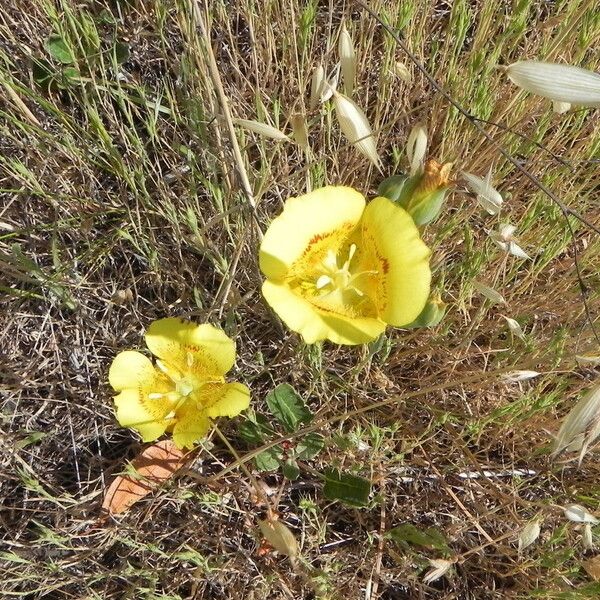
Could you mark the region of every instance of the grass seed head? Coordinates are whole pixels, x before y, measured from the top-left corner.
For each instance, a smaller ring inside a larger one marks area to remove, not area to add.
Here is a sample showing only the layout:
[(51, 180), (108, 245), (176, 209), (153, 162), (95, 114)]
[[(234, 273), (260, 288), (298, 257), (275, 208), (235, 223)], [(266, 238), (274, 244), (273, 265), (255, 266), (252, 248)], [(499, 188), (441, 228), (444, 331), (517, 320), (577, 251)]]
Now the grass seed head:
[(301, 113), (297, 113), (292, 115), (290, 121), (292, 126), (293, 132), (293, 139), (299, 146), (305, 150), (309, 150), (308, 133), (308, 129), (305, 117)]
[(409, 70), (405, 64), (399, 61), (394, 64), (394, 71), (397, 76), (404, 82), (410, 84), (412, 81), (412, 76)]
[(593, 515), (584, 507), (580, 505), (574, 504), (568, 506), (564, 508), (564, 514), (566, 518), (570, 521), (578, 523), (588, 523), (594, 525), (600, 523), (600, 520)]
[(489, 214), (494, 215), (499, 213), (503, 203), (502, 195), (491, 185), (491, 180), (492, 170), (490, 166), (487, 176), (484, 178), (464, 171), (461, 173), (463, 178), (466, 182), (468, 188), (472, 193), (476, 194), (477, 199), (480, 204)]
[(579, 463), (583, 460), (589, 446), (594, 443), (600, 434), (600, 385), (596, 385), (579, 401), (566, 417), (556, 437), (553, 447), (553, 455), (555, 456), (563, 452), (580, 452)]
[(234, 119), (234, 123), (239, 126), (255, 133), (259, 135), (279, 141), (290, 141), (289, 137), (277, 128), (271, 126), (257, 121), (241, 119)]
[(534, 543), (538, 538), (540, 534), (541, 530), (541, 519), (535, 518), (526, 524), (520, 533), (518, 537), (518, 551), (520, 552), (526, 548)]
[(325, 83), (325, 72), (324, 68), (320, 62), (319, 64), (315, 69), (312, 76), (311, 81), (311, 91), (309, 103), (309, 107), (312, 111), (316, 108), (319, 103), (323, 90)]
[(351, 144), (352, 144), (376, 166), (379, 168), (380, 164), (380, 159), (377, 151), (375, 139), (370, 125), (366, 116), (356, 103), (346, 96), (335, 91), (333, 94), (335, 108), (341, 131)]
[(504, 297), (498, 292), (494, 289), (484, 284), (475, 281), (472, 286), (487, 299), (491, 301), (492, 303), (497, 304), (497, 303), (506, 304)]
[(278, 520), (260, 520), (259, 527), (262, 535), (273, 548), (282, 554), (294, 559), (298, 556), (299, 552), (298, 544), (294, 535), (288, 527)]
[(509, 78), (517, 85), (527, 91), (549, 99), (555, 101), (589, 107), (600, 107), (600, 74), (579, 67), (539, 61), (520, 61), (506, 67), (506, 72)]
[(406, 151), (411, 168), (410, 173), (414, 175), (423, 171), (425, 155), (426, 155), (428, 138), (426, 126), (421, 123), (417, 123), (412, 129), (407, 140)]
[(341, 68), (344, 87), (344, 92), (349, 96), (351, 96), (354, 88), (354, 83), (356, 75), (356, 55), (355, 53), (352, 39), (344, 24), (339, 35), (338, 47), (338, 51), (341, 64)]

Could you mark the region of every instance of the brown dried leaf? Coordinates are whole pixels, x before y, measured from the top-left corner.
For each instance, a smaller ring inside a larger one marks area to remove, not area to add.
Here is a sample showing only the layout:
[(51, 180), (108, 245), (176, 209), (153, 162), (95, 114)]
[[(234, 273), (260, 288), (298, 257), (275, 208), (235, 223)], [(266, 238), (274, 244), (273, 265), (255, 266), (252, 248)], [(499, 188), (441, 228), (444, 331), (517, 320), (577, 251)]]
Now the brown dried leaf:
[(582, 565), (585, 570), (592, 579), (596, 581), (600, 581), (600, 554), (588, 560), (583, 561)]
[(113, 516), (122, 513), (174, 475), (176, 471), (180, 469), (186, 461), (184, 454), (171, 440), (164, 440), (146, 448), (132, 461), (131, 466), (136, 470), (135, 474), (120, 475), (116, 477), (106, 491), (102, 506), (102, 510)]

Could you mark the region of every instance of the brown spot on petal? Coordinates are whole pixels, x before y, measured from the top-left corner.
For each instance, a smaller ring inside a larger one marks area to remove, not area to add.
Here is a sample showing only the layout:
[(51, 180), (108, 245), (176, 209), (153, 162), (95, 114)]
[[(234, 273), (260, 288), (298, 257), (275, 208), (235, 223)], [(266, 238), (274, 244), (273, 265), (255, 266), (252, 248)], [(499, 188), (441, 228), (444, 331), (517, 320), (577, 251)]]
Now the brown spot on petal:
[(389, 271), (389, 262), (386, 258), (380, 257), (380, 261), (381, 269), (383, 274), (387, 274)]

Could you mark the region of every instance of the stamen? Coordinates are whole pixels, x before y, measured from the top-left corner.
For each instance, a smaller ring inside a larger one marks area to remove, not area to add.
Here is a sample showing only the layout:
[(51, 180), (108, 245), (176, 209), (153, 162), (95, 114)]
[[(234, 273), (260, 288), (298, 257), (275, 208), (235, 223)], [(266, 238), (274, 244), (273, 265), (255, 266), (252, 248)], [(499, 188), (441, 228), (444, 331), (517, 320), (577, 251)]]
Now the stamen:
[(194, 362), (194, 357), (192, 353), (191, 352), (187, 352), (186, 355), (186, 363), (189, 369), (190, 368), (191, 368)]
[(166, 375), (173, 383), (177, 383), (178, 379), (172, 375), (168, 368), (161, 360), (157, 359), (156, 361), (156, 365), (162, 373)]
[(315, 287), (319, 290), (328, 285), (332, 283), (332, 279), (330, 276), (326, 275), (321, 275), (317, 280)]
[(340, 268), (338, 258), (338, 256), (330, 249), (321, 264), (320, 274), (316, 273), (318, 276), (312, 289), (320, 292), (319, 297), (322, 300), (327, 299), (344, 304), (346, 300), (344, 297), (344, 291), (351, 291), (361, 298), (367, 295), (353, 283), (360, 277), (364, 275), (377, 275), (379, 271), (373, 270), (368, 270), (357, 273), (353, 273), (350, 267), (358, 249), (356, 244), (352, 243), (347, 249), (347, 259)]
[(356, 244), (351, 244), (349, 251), (349, 253), (348, 258), (344, 264), (342, 270), (348, 270), (351, 262), (354, 256), (357, 249), (357, 248)]
[(155, 400), (163, 398), (169, 395), (165, 393), (151, 393), (149, 394), (148, 395), (148, 399), (153, 400)]
[(377, 275), (379, 271), (375, 270), (369, 270), (367, 271), (363, 271), (355, 274), (351, 276), (349, 283), (352, 283), (354, 280), (363, 275)]

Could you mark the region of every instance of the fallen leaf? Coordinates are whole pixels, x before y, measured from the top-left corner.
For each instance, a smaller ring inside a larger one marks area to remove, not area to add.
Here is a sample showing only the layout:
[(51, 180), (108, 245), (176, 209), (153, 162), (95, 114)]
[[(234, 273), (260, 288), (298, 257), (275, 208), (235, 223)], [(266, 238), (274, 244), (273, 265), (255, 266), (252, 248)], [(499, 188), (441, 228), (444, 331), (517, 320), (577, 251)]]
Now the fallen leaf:
[(297, 557), (299, 553), (298, 545), (294, 535), (289, 528), (278, 520), (259, 520), (259, 527), (262, 535), (273, 548), (279, 552), (288, 556), (293, 559)]
[(596, 581), (600, 581), (600, 554), (588, 560), (582, 562), (583, 567), (590, 577)]
[(122, 513), (174, 475), (175, 472), (181, 468), (187, 459), (182, 451), (170, 440), (163, 440), (146, 448), (132, 461), (131, 466), (135, 470), (134, 474), (119, 475), (112, 482), (106, 491), (102, 506), (102, 510), (113, 516)]

